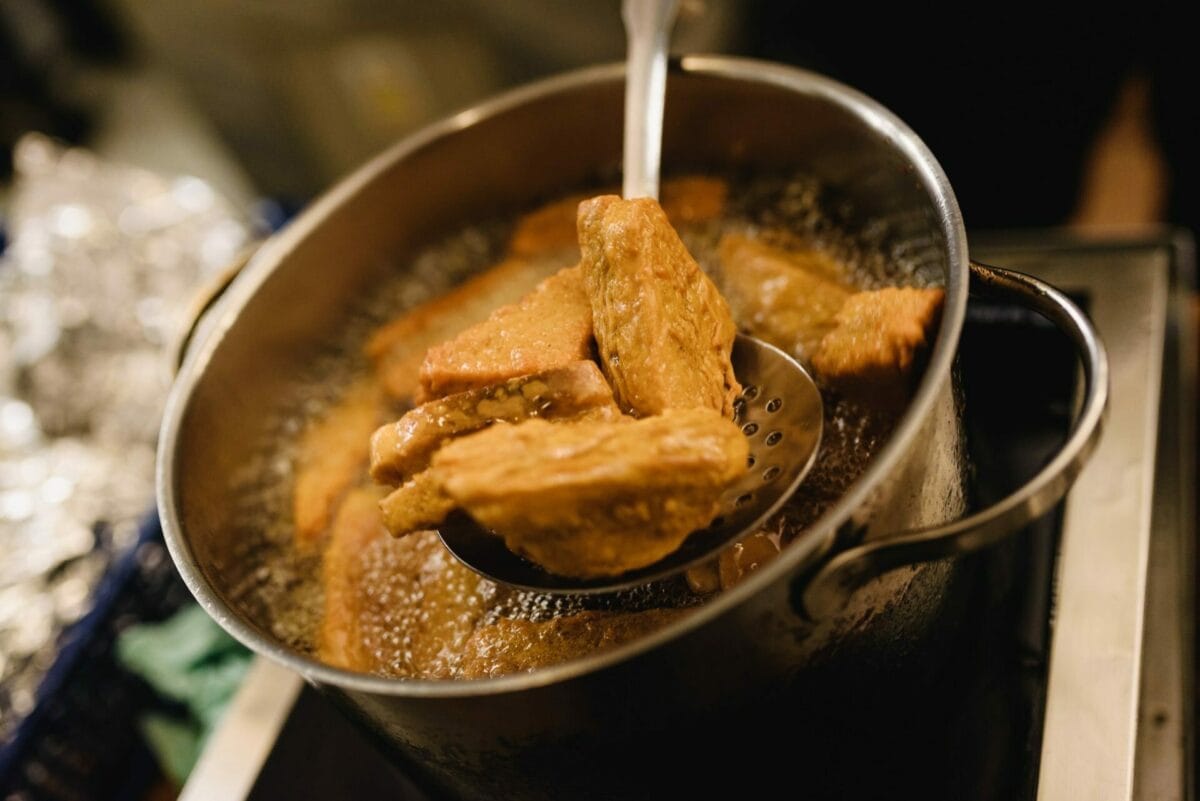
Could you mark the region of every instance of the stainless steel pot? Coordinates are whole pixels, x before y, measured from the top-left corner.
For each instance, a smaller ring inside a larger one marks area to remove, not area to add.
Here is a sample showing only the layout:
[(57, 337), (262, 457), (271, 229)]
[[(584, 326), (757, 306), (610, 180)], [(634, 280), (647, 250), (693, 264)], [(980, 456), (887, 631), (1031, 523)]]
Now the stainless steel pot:
[[(879, 676), (902, 671), (955, 608), (953, 556), (982, 548), (1047, 510), (1062, 496), (1096, 442), (1105, 405), (1108, 374), (1104, 353), (1084, 315), (1056, 290), (1022, 275), (969, 263), (962, 220), (947, 179), (928, 150), (902, 122), (867, 97), (820, 76), (776, 65), (718, 57), (686, 57), (670, 75), (664, 137), (665, 169), (807, 170), (848, 201), (856, 216), (845, 222), (885, 230), (885, 246), (947, 289), (943, 316), (920, 387), (890, 440), (846, 495), (777, 559), (693, 614), (633, 644), (528, 674), (465, 682), (401, 681), (344, 672), (290, 651), (229, 600), (231, 476), (249, 463), (279, 394), (365, 289), (398, 270), (418, 247), (464, 222), (523, 208), (551, 194), (585, 186), (620, 161), (623, 72), (619, 66), (585, 70), (523, 88), (458, 114), (403, 141), (339, 184), (260, 249), (214, 310), (206, 334), (189, 352), (168, 403), (159, 452), (159, 507), (170, 550), (186, 582), (209, 613), (239, 640), (326, 690), (420, 776), (455, 794), (476, 797), (555, 797), (649, 792), (636, 770), (652, 767), (676, 789), (683, 774), (694, 775), (699, 753), (725, 754), (773, 713), (793, 721), (833, 692), (863, 694)], [(1038, 309), (1069, 334), (1080, 350), (1085, 386), (1077, 422), (1064, 448), (1030, 483), (997, 506), (959, 521), (964, 509), (962, 440), (951, 371), (969, 292), (1004, 295)]]

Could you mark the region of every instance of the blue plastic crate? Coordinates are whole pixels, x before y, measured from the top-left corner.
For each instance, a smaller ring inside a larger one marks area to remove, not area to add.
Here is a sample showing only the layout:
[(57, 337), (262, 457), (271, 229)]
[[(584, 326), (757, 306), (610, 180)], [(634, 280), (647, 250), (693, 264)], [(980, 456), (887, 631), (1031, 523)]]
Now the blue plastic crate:
[(97, 588), (91, 610), (62, 634), (58, 655), (39, 688), (35, 708), (19, 725), (12, 739), (0, 748), (0, 797), (25, 801), (90, 801), (94, 799), (140, 800), (161, 774), (138, 729), (138, 718), (149, 709), (163, 709), (164, 704), (141, 679), (124, 670), (116, 660), (115, 643), (118, 634), (132, 624), (164, 620), (192, 598), (175, 570), (164, 543), (156, 513), (143, 519), (136, 545), (115, 561)]

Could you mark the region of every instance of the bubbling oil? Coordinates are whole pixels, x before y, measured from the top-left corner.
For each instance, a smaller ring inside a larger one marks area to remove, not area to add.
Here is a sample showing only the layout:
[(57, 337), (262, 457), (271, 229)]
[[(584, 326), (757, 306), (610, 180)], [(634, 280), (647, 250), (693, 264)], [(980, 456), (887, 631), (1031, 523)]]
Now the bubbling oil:
[[(439, 295), (501, 259), (514, 219), (470, 225), (421, 251), (398, 275), (371, 293), (347, 319), (339, 335), (326, 342), (265, 427), (258, 453), (234, 479), (239, 501), (233, 514), (236, 546), (221, 569), (232, 601), (259, 627), (298, 652), (316, 656), (326, 601), (319, 551), (296, 547), (291, 519), (297, 448), (306, 421), (320, 418), (369, 367), (362, 344), (377, 326)], [(548, 638), (524, 625), (572, 621), (586, 627), (608, 612), (622, 612), (631, 623), (611, 634), (592, 632), (580, 642), (613, 645), (664, 624), (714, 596), (694, 593), (682, 577), (607, 596), (546, 595), (498, 586), (457, 564), (431, 533), (398, 539), (377, 538), (360, 554), (358, 579), (362, 592), (353, 611), (363, 656), (376, 672), (399, 677), (444, 678), (491, 675), (579, 655), (568, 648), (522, 661), (493, 656), (478, 634), (507, 625), (519, 636)], [(824, 250), (845, 265), (847, 282), (862, 289), (929, 283), (900, 254), (886, 250), (887, 226), (875, 225), (850, 232), (838, 223), (827, 194), (815, 181), (803, 176), (731, 179), (728, 203), (721, 218), (680, 228), (681, 237), (702, 268), (719, 280), (718, 242), (724, 233), (737, 232), (783, 247), (802, 245)], [(800, 535), (846, 492), (885, 441), (894, 421), (823, 390), (825, 426), (820, 452), (805, 482), (762, 532), (781, 549)], [(573, 263), (571, 255), (547, 255), (546, 273)], [(463, 673), (462, 653), (473, 647), (471, 671)], [(398, 402), (392, 410), (396, 418), (407, 408)]]

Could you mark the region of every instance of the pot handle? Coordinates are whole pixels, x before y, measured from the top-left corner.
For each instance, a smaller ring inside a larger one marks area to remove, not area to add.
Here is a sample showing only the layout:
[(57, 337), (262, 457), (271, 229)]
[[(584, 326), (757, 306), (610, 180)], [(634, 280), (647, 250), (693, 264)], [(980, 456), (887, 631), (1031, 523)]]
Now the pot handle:
[(854, 590), (891, 569), (973, 552), (998, 542), (1027, 523), (1042, 516), (1061, 500), (1096, 447), (1106, 411), (1109, 382), (1107, 356), (1096, 332), (1082, 311), (1059, 290), (1031, 276), (971, 261), (970, 266), (970, 293), (1015, 301), (1041, 314), (1068, 335), (1078, 350), (1084, 372), (1085, 392), (1079, 413), (1064, 445), (1048, 464), (1026, 484), (998, 503), (961, 520), (900, 534), (854, 547), (838, 554), (821, 566), (804, 586), (800, 599), (804, 613), (814, 620), (827, 618), (843, 608)]

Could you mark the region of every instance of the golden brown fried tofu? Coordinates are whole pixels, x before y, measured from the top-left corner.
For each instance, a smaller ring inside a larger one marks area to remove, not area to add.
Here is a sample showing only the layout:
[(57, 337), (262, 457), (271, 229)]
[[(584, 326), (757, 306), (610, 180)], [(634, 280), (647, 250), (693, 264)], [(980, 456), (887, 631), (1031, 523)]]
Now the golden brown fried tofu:
[(379, 428), (371, 437), (371, 476), (376, 482), (398, 484), (427, 467), (432, 454), (447, 441), (499, 421), (514, 423), (534, 417), (550, 420), (592, 419), (615, 419), (620, 413), (610, 388), (596, 364), (590, 361), (579, 361), (562, 368), (515, 378), (499, 384), (453, 395), (427, 403), (408, 412), (399, 420)]
[[(559, 269), (578, 260), (577, 219), (578, 204), (591, 195), (577, 194), (555, 201), (521, 218), (508, 245), (509, 258), (457, 287), (386, 324), (369, 339), (365, 349), (390, 397), (409, 402), (419, 391), (419, 369), (429, 348), (449, 339), (484, 319), (493, 311), (526, 295), (540, 282)], [(676, 224), (701, 222), (721, 215), (729, 188), (723, 180), (700, 176), (664, 180), (661, 193), (668, 217)]]
[[(525, 215), (518, 221), (509, 243), (509, 253), (519, 257), (533, 257), (559, 250), (568, 250), (578, 253), (578, 244), (576, 222), (579, 204), (597, 193), (581, 194), (571, 195), (541, 207)], [(663, 181), (660, 193), (661, 205), (674, 226), (704, 222), (718, 217), (723, 212), (728, 193), (728, 185), (724, 180), (703, 176), (682, 176)]]
[(369, 339), (363, 350), (374, 365), (380, 381), (391, 397), (404, 401), (411, 401), (419, 390), (419, 371), (428, 349), (486, 319), (495, 309), (518, 300), (563, 266), (552, 260), (530, 261), (519, 259), (509, 259), (379, 328)]
[(293, 515), (295, 544), (301, 548), (309, 548), (319, 540), (329, 525), (336, 504), (349, 487), (365, 478), (369, 438), (383, 416), (384, 405), (379, 387), (370, 379), (364, 379), (350, 388), (342, 399), (322, 417), (309, 425), (300, 438), (295, 464), (296, 477), (293, 492)]
[(383, 527), (378, 502), (381, 491), (377, 489), (355, 489), (347, 496), (339, 508), (334, 521), (329, 543), (324, 552), (321, 574), (325, 603), (325, 610), (319, 634), (319, 650), (322, 659), (338, 667), (367, 671), (371, 669), (358, 629), (361, 606), (357, 582), (356, 562), (372, 541), (390, 539)]
[(413, 476), (386, 496), (379, 504), (385, 527), (397, 537), (416, 531), (436, 528), (459, 504), (446, 492), (441, 481), (443, 476), (430, 468)]
[(704, 222), (718, 218), (723, 213), (728, 194), (728, 184), (723, 180), (705, 176), (682, 176), (666, 180), (661, 184), (659, 201), (671, 224), (676, 227), (687, 224)]
[(877, 406), (890, 407), (903, 403), (909, 395), (914, 365), (940, 315), (944, 294), (942, 289), (891, 288), (859, 293), (848, 299), (835, 318), (835, 326), (823, 339), (813, 361), (814, 368), (820, 378), (849, 397)]
[(537, 286), (535, 290), (515, 303), (496, 310), (485, 320), (467, 329), (452, 339), (430, 348), (420, 368), (420, 378), (424, 399), (431, 399), (494, 385), (515, 377), (561, 368), (590, 357), (592, 349), (592, 308), (584, 289), (582, 272), (578, 266), (560, 271)]
[(651, 199), (624, 200), (612, 195), (590, 199), (579, 206), (578, 228), (583, 257), (582, 266), (602, 368), (612, 385), (619, 405), (637, 415), (654, 415), (669, 409), (707, 407), (732, 417), (733, 401), (741, 390), (729, 361), (736, 330), (727, 304), (685, 248), (659, 204)]
[(578, 206), (589, 195), (573, 194), (537, 208), (519, 219), (508, 244), (508, 252), (517, 257), (532, 258), (548, 252), (568, 250), (575, 254), (578, 246), (575, 228), (575, 218)]
[(736, 233), (723, 236), (718, 249), (721, 266), (722, 289), (737, 321), (745, 330), (801, 359), (810, 360), (816, 352), (821, 340), (834, 326), (834, 318), (853, 291), (845, 282), (843, 268), (835, 259), (817, 250), (785, 251)]
[(385, 522), (394, 535), (402, 535), (412, 528), (431, 527), (454, 507), (462, 508), (481, 525), (503, 537), (509, 549), (560, 575), (587, 577), (614, 575), (653, 563), (677, 549), (690, 533), (709, 524), (718, 512), (721, 492), (745, 472), (749, 445), (740, 429), (717, 411), (702, 409), (668, 410), (661, 415), (637, 420), (555, 423), (533, 420), (517, 425), (499, 424), (449, 443), (435, 454), (429, 469), (384, 499)]
[(355, 490), (348, 496), (338, 513), (321, 569), (326, 608), (319, 633), (318, 649), (321, 660), (342, 668), (383, 675), (423, 677), (449, 677), (457, 662), (464, 643), (474, 630), (483, 611), (483, 580), (456, 561), (445, 549), (434, 532), (422, 532), (399, 540), (388, 536), (381, 524), (377, 490)]

